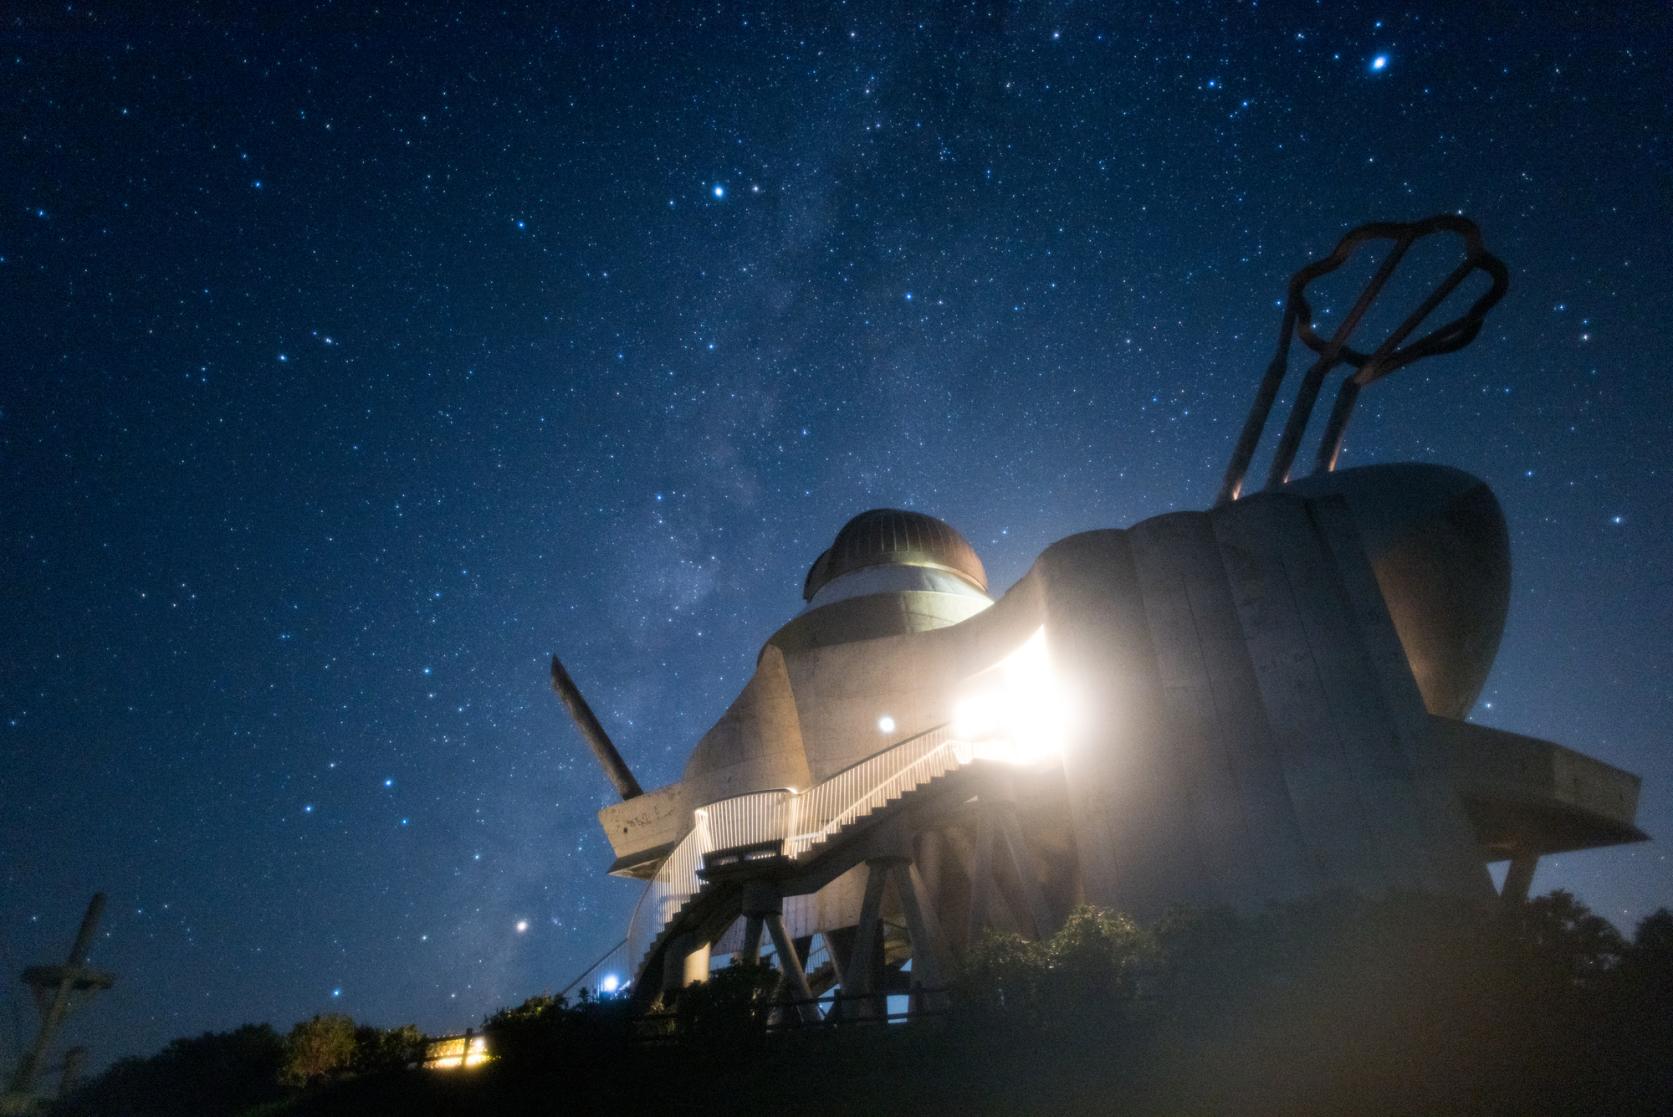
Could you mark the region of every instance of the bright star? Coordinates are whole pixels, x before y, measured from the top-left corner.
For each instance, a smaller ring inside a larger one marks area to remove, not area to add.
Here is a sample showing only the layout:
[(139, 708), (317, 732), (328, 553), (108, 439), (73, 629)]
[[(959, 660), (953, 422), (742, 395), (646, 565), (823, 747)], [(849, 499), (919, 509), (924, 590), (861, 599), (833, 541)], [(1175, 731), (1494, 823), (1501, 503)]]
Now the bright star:
[(386, 788), (393, 788), (395, 780), (392, 778), (385, 778), (382, 785)]
[(712, 187), (712, 194), (715, 199), (723, 199), (726, 195), (726, 189), (723, 184), (717, 183)]
[(516, 932), (520, 934), (524, 933), (528, 930), (529, 924), (527, 920), (518, 920), (515, 925)]
[(1381, 72), (1387, 68), (1389, 61), (1389, 57), (1385, 54), (1377, 54), (1371, 61), (1368, 68), (1373, 72)]

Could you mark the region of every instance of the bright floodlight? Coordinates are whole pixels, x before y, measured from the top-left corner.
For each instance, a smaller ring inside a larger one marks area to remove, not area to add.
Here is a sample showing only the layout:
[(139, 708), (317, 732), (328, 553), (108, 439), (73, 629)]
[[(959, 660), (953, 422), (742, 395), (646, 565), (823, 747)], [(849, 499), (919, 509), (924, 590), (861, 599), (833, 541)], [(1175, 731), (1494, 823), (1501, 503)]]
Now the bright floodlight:
[(1060, 753), (1075, 723), (1078, 705), (1052, 669), (1043, 627), (1003, 661), (972, 679), (971, 688), (955, 705), (952, 731), (956, 739), (968, 745), (975, 757), (1017, 764), (1034, 764)]
[(611, 973), (604, 976), (600, 982), (598, 987), (600, 992), (607, 995), (613, 994), (620, 988), (620, 978), (615, 974)]

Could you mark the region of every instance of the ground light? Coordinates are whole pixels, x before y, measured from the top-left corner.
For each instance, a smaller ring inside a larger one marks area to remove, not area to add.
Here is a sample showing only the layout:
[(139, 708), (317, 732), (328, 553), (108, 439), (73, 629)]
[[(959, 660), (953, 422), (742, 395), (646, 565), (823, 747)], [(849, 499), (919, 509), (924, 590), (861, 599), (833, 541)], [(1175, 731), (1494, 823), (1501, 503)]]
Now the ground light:
[(447, 1037), (432, 1041), (427, 1046), (422, 1066), (426, 1069), (467, 1069), (479, 1067), (490, 1060), (485, 1036), (468, 1033), (464, 1035)]

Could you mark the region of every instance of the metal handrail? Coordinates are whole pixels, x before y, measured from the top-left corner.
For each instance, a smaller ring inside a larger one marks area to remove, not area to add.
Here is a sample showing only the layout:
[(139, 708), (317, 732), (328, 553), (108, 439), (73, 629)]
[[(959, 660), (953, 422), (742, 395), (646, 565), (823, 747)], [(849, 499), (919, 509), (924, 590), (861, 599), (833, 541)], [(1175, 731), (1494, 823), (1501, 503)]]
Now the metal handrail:
[(970, 762), (970, 752), (957, 748), (949, 728), (943, 724), (861, 759), (802, 792), (782, 788), (734, 795), (693, 811), (693, 827), (678, 843), (648, 883), (630, 918), (626, 954), (637, 981), (664, 931), (706, 887), (701, 872), (705, 856), (716, 851), (780, 841), (792, 861), (813, 854), (838, 833), (907, 794)]
[(602, 976), (616, 970), (625, 968), (628, 940), (625, 938), (615, 944), (610, 949), (559, 991), (558, 996), (564, 997), (573, 989), (579, 987), (583, 989), (591, 988), (596, 993), (602, 993), (600, 986)]

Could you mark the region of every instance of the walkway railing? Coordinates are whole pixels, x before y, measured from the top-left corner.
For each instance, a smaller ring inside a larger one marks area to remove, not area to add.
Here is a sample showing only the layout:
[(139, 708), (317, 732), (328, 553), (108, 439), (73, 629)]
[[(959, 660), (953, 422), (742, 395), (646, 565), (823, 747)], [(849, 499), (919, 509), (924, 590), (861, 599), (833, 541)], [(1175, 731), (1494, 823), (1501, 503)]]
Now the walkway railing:
[(942, 725), (860, 761), (802, 792), (780, 789), (748, 793), (719, 801), (694, 811), (693, 829), (680, 841), (647, 886), (630, 920), (626, 956), (636, 981), (664, 932), (705, 887), (700, 873), (705, 855), (715, 851), (782, 843), (782, 855), (792, 860), (812, 859), (833, 837), (915, 790), (971, 762), (971, 754)]
[(788, 836), (786, 854), (800, 858), (821, 845), (838, 832), (904, 795), (968, 761), (968, 755), (961, 762), (948, 728), (943, 725), (851, 765), (798, 796), (792, 805), (792, 827)]
[(632, 972), (629, 964), (628, 943), (625, 939), (617, 943), (560, 991), (558, 995), (566, 997), (577, 991), (577, 996), (584, 995), (592, 997), (613, 995), (628, 985)]

